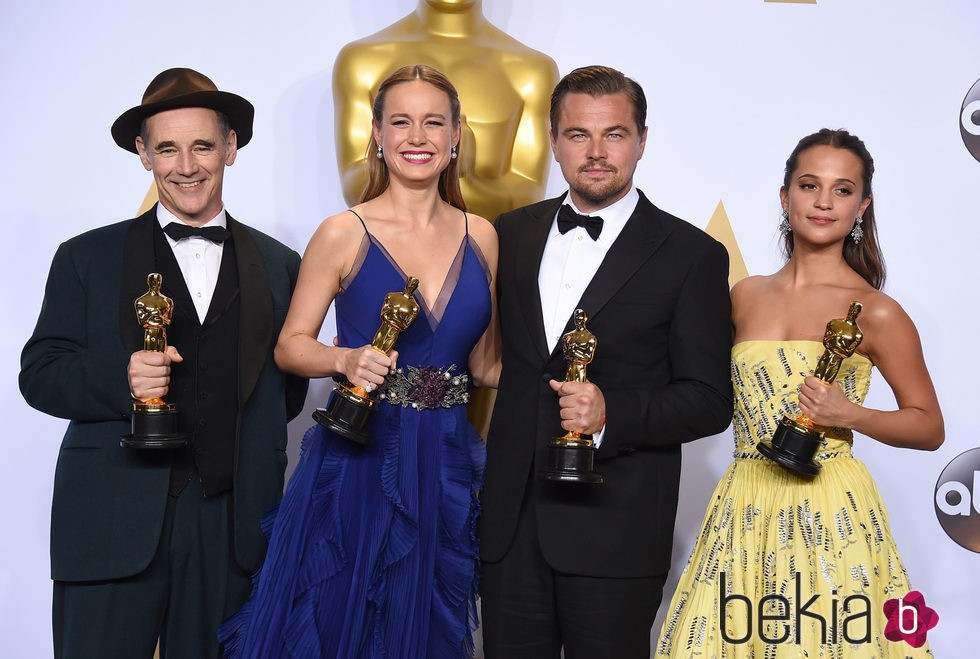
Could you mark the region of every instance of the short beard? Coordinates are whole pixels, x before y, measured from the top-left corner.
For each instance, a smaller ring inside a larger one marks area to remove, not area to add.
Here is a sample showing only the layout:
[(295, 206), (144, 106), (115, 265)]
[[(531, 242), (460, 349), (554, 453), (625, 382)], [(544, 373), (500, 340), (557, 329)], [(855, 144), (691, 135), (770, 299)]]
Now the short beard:
[(591, 188), (570, 186), (572, 191), (578, 196), (593, 206), (600, 207), (605, 207), (610, 200), (617, 198), (630, 188), (632, 181), (627, 181), (623, 184), (613, 189), (610, 185), (599, 188), (589, 187)]

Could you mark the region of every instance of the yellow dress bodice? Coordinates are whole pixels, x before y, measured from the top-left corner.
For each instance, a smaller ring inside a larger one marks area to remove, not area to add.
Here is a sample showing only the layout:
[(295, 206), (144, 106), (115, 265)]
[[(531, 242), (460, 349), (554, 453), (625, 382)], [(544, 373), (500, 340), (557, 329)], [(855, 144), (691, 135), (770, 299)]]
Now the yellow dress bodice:
[[(732, 380), (735, 397), (733, 424), (736, 458), (762, 458), (755, 448), (759, 441), (770, 440), (782, 416), (799, 417), (798, 392), (803, 380), (814, 372), (814, 368), (825, 349), (819, 341), (803, 340), (784, 341), (762, 340), (751, 340), (737, 343), (732, 350)], [(844, 361), (833, 386), (841, 386), (848, 399), (857, 404), (862, 404), (869, 389), (873, 364), (867, 357), (856, 353)], [(825, 435), (821, 448), (815, 457), (817, 461), (844, 454), (850, 454), (853, 437), (850, 429), (818, 427)]]

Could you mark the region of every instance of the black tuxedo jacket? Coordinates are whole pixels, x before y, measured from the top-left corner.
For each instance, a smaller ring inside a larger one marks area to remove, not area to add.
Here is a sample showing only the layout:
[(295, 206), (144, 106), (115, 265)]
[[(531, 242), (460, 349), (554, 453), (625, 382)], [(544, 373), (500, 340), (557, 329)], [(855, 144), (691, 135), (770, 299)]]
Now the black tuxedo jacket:
[[(55, 473), (51, 534), (52, 579), (67, 581), (113, 580), (141, 573), (153, 557), (161, 533), (169, 485), (169, 462), (148, 453), (120, 447), (119, 438), (130, 430), (131, 400), (126, 371), (131, 353), (142, 349), (143, 333), (134, 312), (134, 300), (146, 291), (146, 277), (154, 267), (153, 226), (156, 221), (156, 207), (139, 217), (90, 231), (61, 244), (53, 260), (36, 329), (22, 352), (20, 386), (26, 401), (40, 411), (70, 420), (61, 448)], [(261, 564), (266, 544), (258, 521), (281, 498), (286, 461), (287, 421), (301, 412), (308, 381), (280, 373), (273, 360), (273, 350), (286, 313), (299, 269), (299, 254), (270, 237), (227, 217), (237, 257), (240, 301), (238, 384), (239, 414), (235, 453), (233, 501), (235, 559), (250, 574)]]
[[(728, 253), (722, 245), (691, 225), (657, 208), (641, 193), (637, 208), (609, 250), (578, 304), (589, 315), (588, 328), (597, 337), (598, 347), (586, 375), (604, 394), (608, 420), (595, 467), (605, 479), (602, 485), (555, 484), (535, 477), (546, 464), (548, 442), (562, 434), (557, 396), (549, 387), (547, 378), (564, 379), (565, 365), (560, 345), (552, 351), (546, 344), (538, 284), (539, 267), (548, 232), (563, 198), (551, 199), (501, 215), (496, 224), (499, 233), (498, 300), (502, 335), (503, 367), (487, 442), (488, 456), (486, 485), (482, 495), (481, 558), (493, 562), (501, 559), (511, 546), (521, 506), (533, 501), (543, 556), (557, 572), (600, 577), (633, 577), (663, 574), (668, 572), (678, 493), (682, 443), (723, 431), (732, 420), (733, 396), (730, 382), (731, 310), (728, 283)], [(573, 328), (570, 316), (565, 332)]]

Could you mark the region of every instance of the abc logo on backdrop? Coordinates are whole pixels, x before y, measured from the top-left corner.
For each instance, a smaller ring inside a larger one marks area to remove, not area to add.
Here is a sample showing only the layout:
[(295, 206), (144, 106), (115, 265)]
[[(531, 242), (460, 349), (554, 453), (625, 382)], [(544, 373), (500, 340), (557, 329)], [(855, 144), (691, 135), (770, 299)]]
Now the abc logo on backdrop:
[(960, 114), (960, 128), (961, 136), (966, 147), (973, 157), (980, 161), (980, 80), (978, 80), (968, 92), (963, 102)]
[(952, 460), (943, 471), (937, 481), (934, 500), (937, 518), (945, 532), (962, 547), (980, 553), (980, 448), (974, 448), (963, 453)]

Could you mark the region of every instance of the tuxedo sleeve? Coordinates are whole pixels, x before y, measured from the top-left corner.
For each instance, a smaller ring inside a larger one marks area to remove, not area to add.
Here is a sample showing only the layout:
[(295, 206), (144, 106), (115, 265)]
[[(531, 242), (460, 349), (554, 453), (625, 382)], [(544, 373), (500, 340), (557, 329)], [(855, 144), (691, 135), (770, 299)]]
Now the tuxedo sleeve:
[(605, 395), (607, 416), (606, 427), (599, 453), (600, 458), (613, 457), (624, 451), (650, 449), (683, 443), (722, 432), (732, 422), (733, 398), (730, 376), (730, 356), (732, 343), (731, 304), (728, 283), (728, 255), (725, 247), (712, 239), (692, 261), (680, 288), (668, 330), (669, 381), (663, 388), (649, 389), (625, 387)]
[[(59, 247), (51, 266), (39, 317), (34, 332), (22, 352), (19, 385), (25, 400), (34, 408), (57, 417), (86, 422), (125, 419), (131, 411), (131, 399), (126, 371), (130, 357), (119, 340), (118, 325), (111, 329), (107, 320), (105, 332), (97, 338), (90, 335), (96, 325), (88, 315), (92, 310), (118, 304), (118, 299), (94, 300), (86, 282), (85, 266), (76, 259), (77, 252), (67, 242)], [(107, 317), (115, 318), (114, 314), (107, 312)]]

